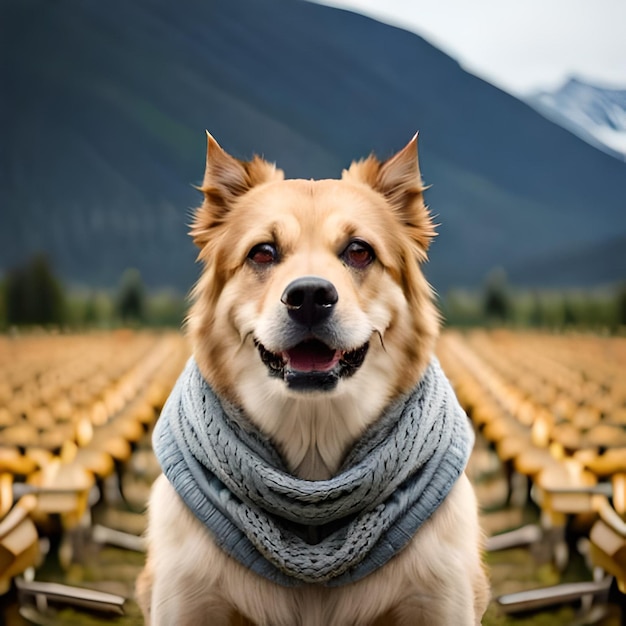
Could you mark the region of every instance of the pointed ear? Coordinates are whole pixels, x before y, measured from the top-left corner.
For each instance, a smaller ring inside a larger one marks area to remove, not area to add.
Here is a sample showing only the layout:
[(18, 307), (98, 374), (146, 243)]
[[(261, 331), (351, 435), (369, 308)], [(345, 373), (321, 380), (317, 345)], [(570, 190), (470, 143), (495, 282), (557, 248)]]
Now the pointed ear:
[(428, 211), (424, 203), (423, 192), (426, 188), (423, 184), (419, 167), (417, 147), (418, 132), (402, 150), (381, 164), (373, 155), (362, 161), (353, 163), (348, 170), (344, 172), (344, 179), (355, 179), (367, 184), (386, 198), (390, 206), (400, 221), (412, 229), (412, 236), (424, 250), (428, 249), (431, 239), (436, 234)]
[(278, 180), (283, 178), (283, 173), (272, 164), (257, 156), (250, 161), (241, 161), (226, 153), (207, 130), (207, 152), (204, 178), (201, 186), (196, 188), (204, 194), (204, 201), (201, 207), (195, 213), (191, 234), (196, 244), (201, 247), (205, 244), (211, 228), (221, 223), (231, 209), (237, 198), (243, 195), (253, 187), (273, 179)]
[(248, 178), (245, 164), (226, 153), (207, 130), (207, 148), (205, 172), (202, 185), (199, 189), (204, 193), (218, 194), (225, 199), (231, 199), (244, 193), (248, 188)]
[(407, 194), (421, 194), (424, 188), (419, 167), (417, 146), (418, 134), (417, 132), (408, 144), (401, 150), (382, 164), (378, 175), (377, 186), (378, 190), (385, 195), (396, 209), (402, 211), (405, 207)]

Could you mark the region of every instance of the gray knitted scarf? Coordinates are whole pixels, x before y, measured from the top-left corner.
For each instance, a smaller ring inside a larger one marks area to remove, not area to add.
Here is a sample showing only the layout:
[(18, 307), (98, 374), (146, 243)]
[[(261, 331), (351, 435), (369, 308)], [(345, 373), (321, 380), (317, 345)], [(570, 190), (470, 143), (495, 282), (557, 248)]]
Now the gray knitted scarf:
[(359, 580), (379, 567), (400, 551), (441, 503), (465, 468), (473, 443), (473, 431), (436, 359), (431, 362), (414, 391), (392, 404), (348, 453), (338, 474), (329, 480), (312, 481), (299, 479), (288, 472), (278, 452), (238, 408), (222, 402), (208, 386), (192, 357), (175, 385), (157, 423), (152, 442), (162, 470), (184, 502), (209, 531), (219, 546), (249, 569), (283, 586), (313, 583), (336, 586)]

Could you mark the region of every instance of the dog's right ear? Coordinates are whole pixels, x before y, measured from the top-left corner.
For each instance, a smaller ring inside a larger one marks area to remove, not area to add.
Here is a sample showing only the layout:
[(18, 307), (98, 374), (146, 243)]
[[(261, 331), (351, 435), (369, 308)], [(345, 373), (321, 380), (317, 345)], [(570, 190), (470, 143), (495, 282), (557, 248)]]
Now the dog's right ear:
[(207, 151), (205, 172), (203, 184), (196, 188), (204, 194), (204, 201), (201, 207), (196, 211), (190, 233), (197, 246), (203, 247), (207, 240), (211, 229), (222, 222), (232, 207), (234, 201), (255, 186), (270, 180), (278, 180), (283, 178), (283, 172), (279, 170), (272, 164), (257, 156), (250, 161), (241, 161), (226, 153), (207, 130)]
[(359, 181), (368, 185), (386, 198), (395, 216), (405, 225), (410, 236), (420, 247), (420, 258), (425, 259), (431, 241), (435, 234), (435, 229), (423, 197), (424, 188), (418, 163), (417, 144), (417, 132), (405, 147), (385, 162), (380, 162), (373, 154), (364, 160), (352, 163), (348, 170), (343, 170), (343, 179)]

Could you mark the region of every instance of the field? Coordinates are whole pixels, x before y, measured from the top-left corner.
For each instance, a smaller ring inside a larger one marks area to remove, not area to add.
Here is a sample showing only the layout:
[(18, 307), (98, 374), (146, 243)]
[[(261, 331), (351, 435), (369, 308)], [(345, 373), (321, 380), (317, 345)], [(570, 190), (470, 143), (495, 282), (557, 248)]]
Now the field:
[[(0, 616), (11, 626), (31, 624), (140, 624), (142, 619), (132, 597), (134, 580), (143, 565), (144, 510), (150, 483), (159, 471), (150, 449), (150, 430), (190, 350), (179, 333), (122, 331), (75, 335), (32, 334), (21, 336), (0, 336)], [(626, 339), (617, 337), (478, 330), (462, 333), (447, 330), (440, 341), (438, 355), (477, 431), (477, 442), (468, 470), (478, 493), (487, 540), (486, 561), (491, 574), (494, 598), (483, 623), (487, 625), (586, 624), (613, 626), (625, 622), (619, 608), (626, 579)], [(549, 590), (546, 594), (521, 597), (510, 594), (533, 589)], [(36, 585), (52, 581), (72, 586), (61, 590)], [(574, 586), (553, 588), (559, 582)], [(502, 533), (521, 528), (515, 535)]]

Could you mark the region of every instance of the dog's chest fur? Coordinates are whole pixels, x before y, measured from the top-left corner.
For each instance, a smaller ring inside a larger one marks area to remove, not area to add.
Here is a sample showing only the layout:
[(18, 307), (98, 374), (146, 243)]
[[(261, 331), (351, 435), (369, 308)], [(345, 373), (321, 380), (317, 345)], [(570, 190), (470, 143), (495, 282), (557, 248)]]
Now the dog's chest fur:
[(325, 480), (336, 474), (348, 449), (381, 414), (387, 401), (386, 393), (374, 382), (366, 387), (360, 385), (356, 390), (331, 399), (320, 394), (309, 398), (290, 398), (254, 393), (259, 390), (242, 389), (241, 404), (256, 426), (270, 438), (280, 452), (290, 472), (300, 478), (310, 480)]

